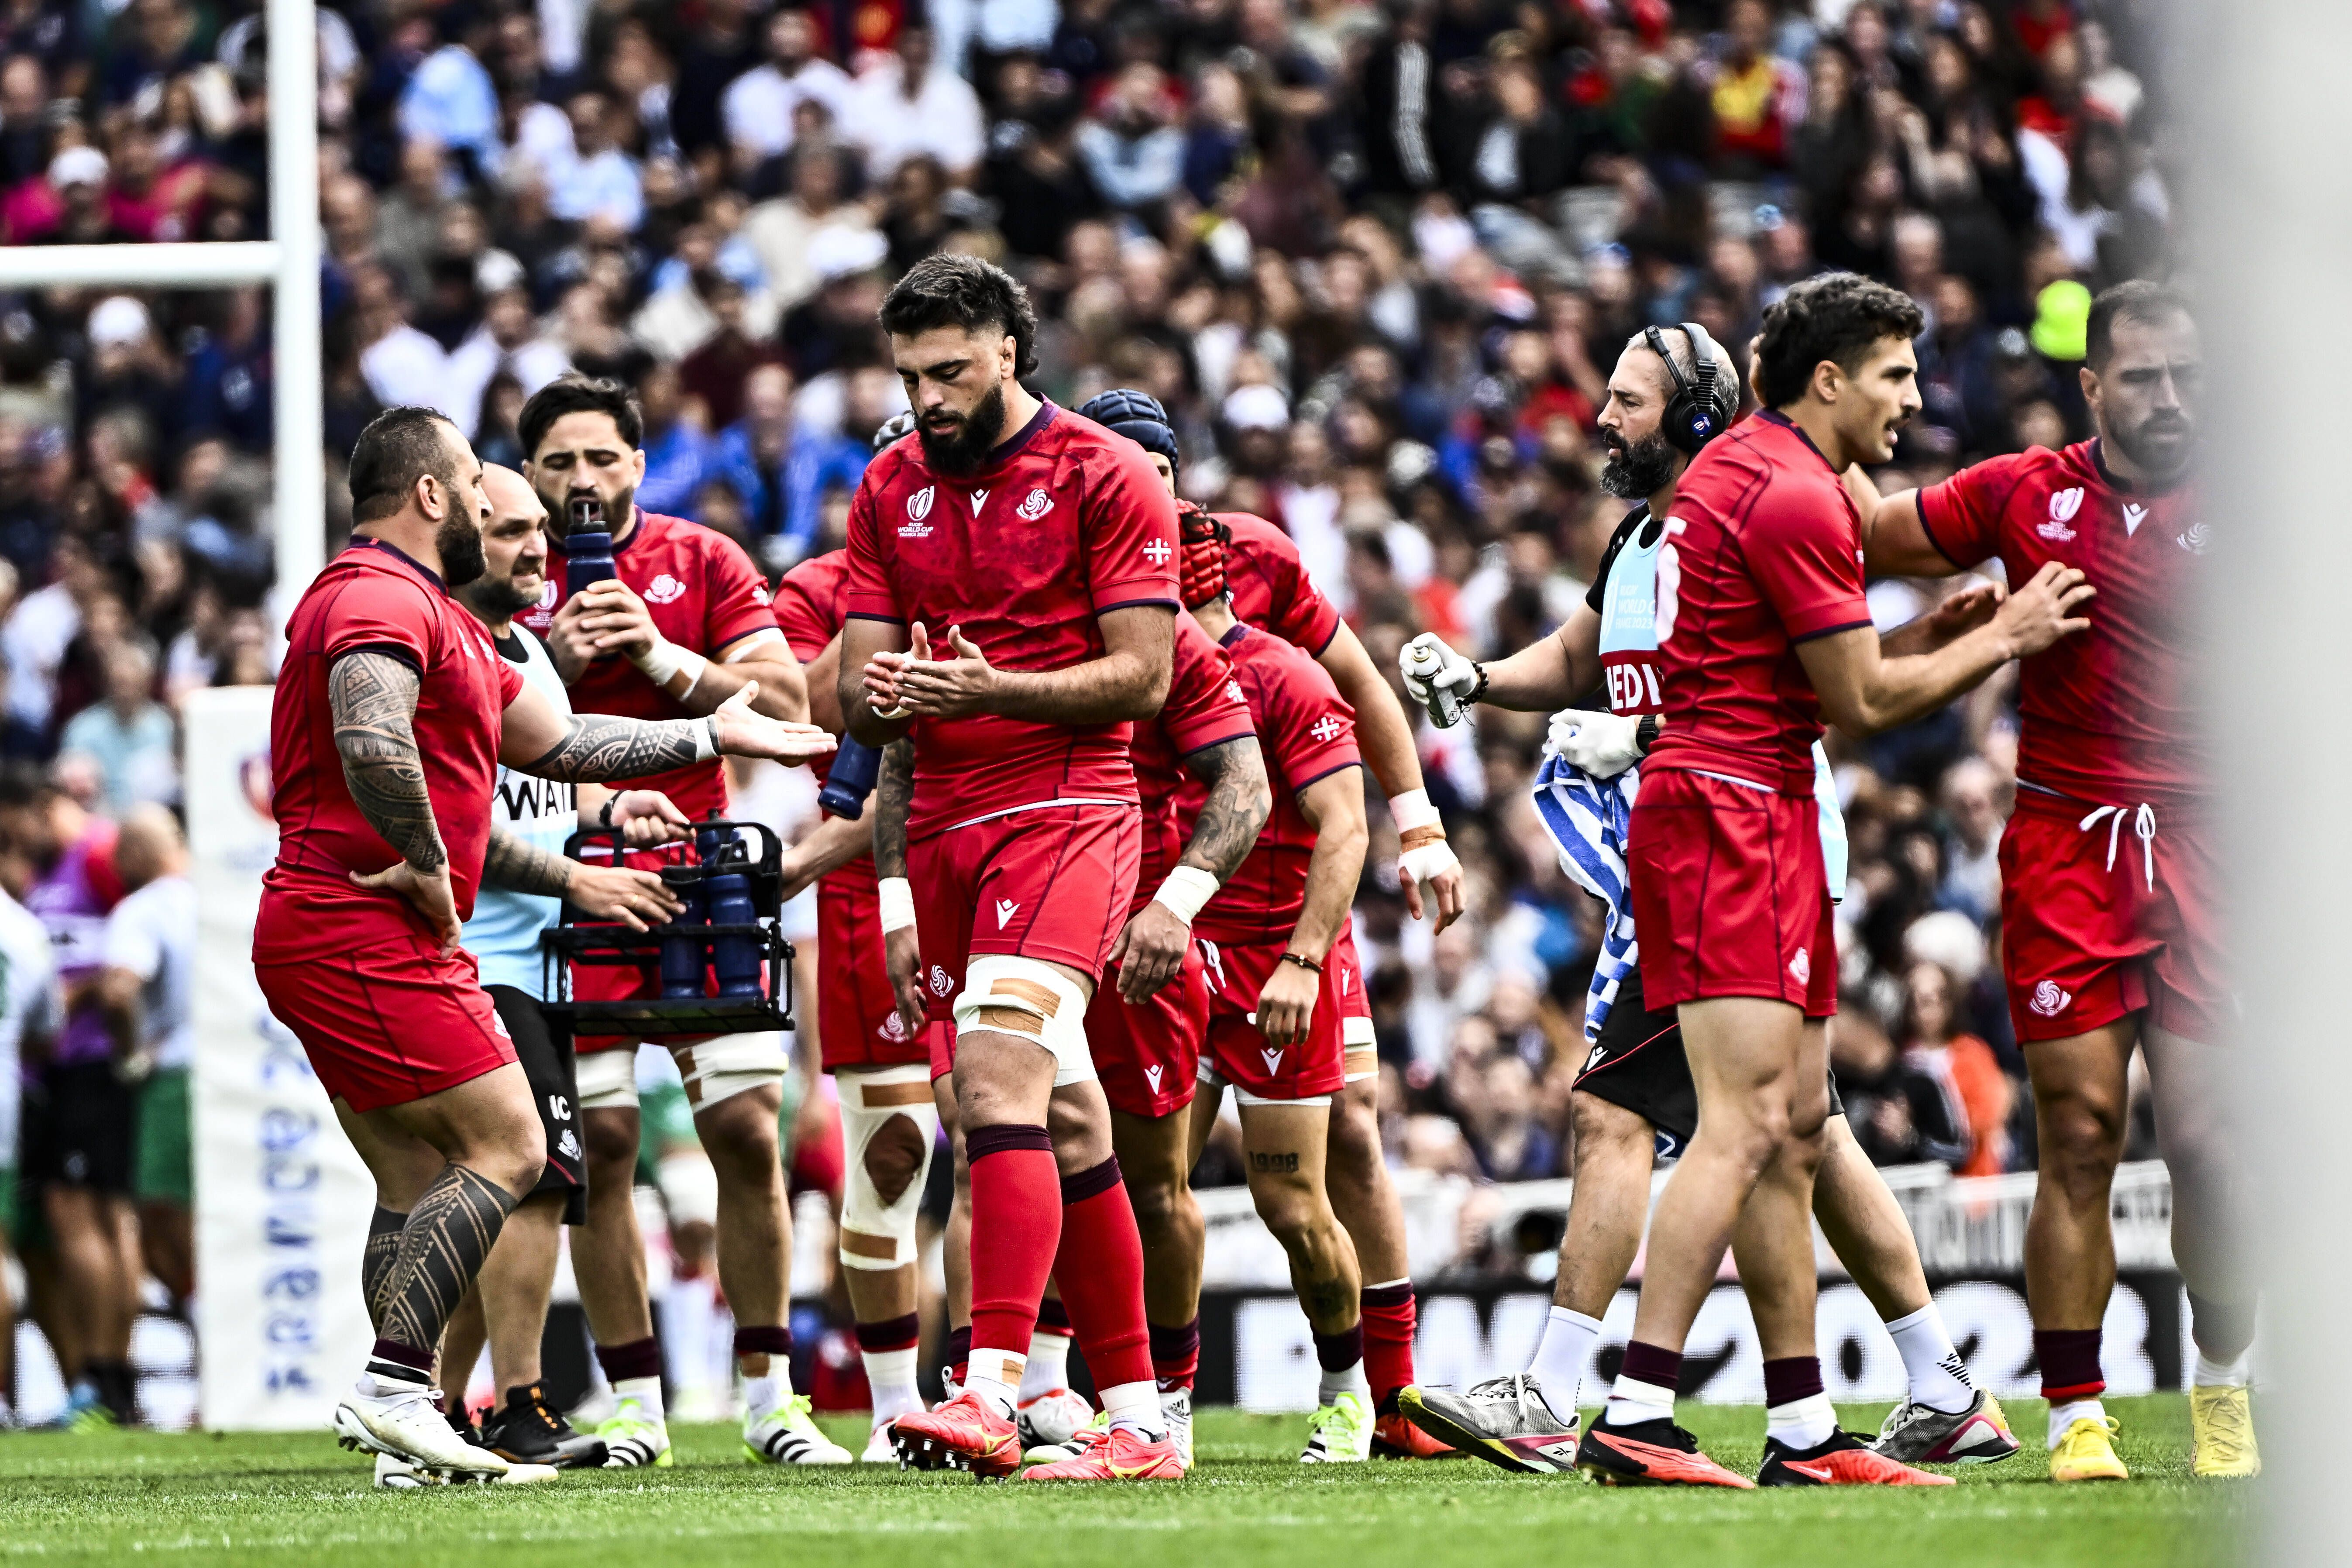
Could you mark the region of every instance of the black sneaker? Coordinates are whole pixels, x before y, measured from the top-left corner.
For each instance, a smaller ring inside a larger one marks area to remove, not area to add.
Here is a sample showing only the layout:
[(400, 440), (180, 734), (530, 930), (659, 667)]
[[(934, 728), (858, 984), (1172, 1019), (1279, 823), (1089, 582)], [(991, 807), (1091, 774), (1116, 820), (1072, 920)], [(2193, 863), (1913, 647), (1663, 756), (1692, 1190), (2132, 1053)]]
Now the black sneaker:
[(1698, 1451), (1695, 1436), (1665, 1416), (1617, 1427), (1602, 1417), (1585, 1428), (1576, 1454), (1575, 1468), (1593, 1481), (1612, 1486), (1698, 1485), (1752, 1490), (1756, 1483), (1726, 1468)]
[(509, 1389), (505, 1406), (485, 1415), (479, 1440), (486, 1447), (510, 1461), (546, 1465), (560, 1468), (604, 1467), (608, 1453), (604, 1439), (574, 1430), (562, 1415), (548, 1407), (539, 1384)]

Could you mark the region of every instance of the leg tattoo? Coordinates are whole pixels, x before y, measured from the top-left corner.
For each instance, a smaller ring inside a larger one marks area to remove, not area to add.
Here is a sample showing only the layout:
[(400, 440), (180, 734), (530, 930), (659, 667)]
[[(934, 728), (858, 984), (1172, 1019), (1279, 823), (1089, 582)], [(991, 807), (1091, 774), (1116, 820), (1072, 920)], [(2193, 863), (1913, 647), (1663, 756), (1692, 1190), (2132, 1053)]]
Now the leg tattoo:
[(447, 1165), (418, 1200), (401, 1236), (398, 1254), (384, 1287), (385, 1301), (379, 1336), (430, 1355), (440, 1341), (444, 1328), (473, 1280), (518, 1198), (469, 1169), (455, 1164)]
[(389, 1298), (389, 1287), (403, 1233), (410, 1216), (407, 1213), (392, 1210), (380, 1205), (373, 1209), (362, 1261), (362, 1287), (372, 1326), (381, 1331)]

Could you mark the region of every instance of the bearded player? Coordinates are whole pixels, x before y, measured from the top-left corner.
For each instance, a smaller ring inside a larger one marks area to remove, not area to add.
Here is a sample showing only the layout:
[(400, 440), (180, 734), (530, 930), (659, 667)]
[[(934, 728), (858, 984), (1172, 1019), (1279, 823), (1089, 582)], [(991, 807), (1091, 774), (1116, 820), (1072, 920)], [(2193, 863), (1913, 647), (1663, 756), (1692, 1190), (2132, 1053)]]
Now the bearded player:
[[(1356, 637), (1307, 575), (1296, 544), (1276, 525), (1245, 513), (1218, 513), (1213, 521), (1224, 531), (1222, 563), (1234, 616), (1306, 650), (1322, 667), (1354, 713), (1363, 760), (1389, 795), (1391, 818), (1400, 834), (1399, 882), (1416, 918), (1433, 902), (1438, 930), (1460, 916), (1462, 872), (1422, 782), (1418, 754), (1402, 709)], [(1330, 1202), (1356, 1248), (1366, 1282), (1360, 1300), (1368, 1375), (1376, 1407), (1375, 1452), (1396, 1457), (1440, 1457), (1451, 1452), (1396, 1414), (1396, 1393), (1414, 1381), (1412, 1355), (1417, 1312), (1405, 1247), (1402, 1213), (1381, 1148), (1373, 1025), (1351, 922), (1343, 925), (1328, 961), (1340, 1001), (1347, 1083), (1331, 1106), (1326, 1178)], [(1116, 388), (1091, 400), (1081, 412), (1143, 446), (1170, 495), (1174, 496), (1181, 453), (1163, 407), (1141, 391)], [(1160, 1334), (1154, 1359), (1164, 1388), (1189, 1388), (1198, 1362), (1196, 1322), (1181, 1335)], [(1179, 513), (1190, 521), (1200, 510), (1179, 500)]]
[[(1150, 1370), (1138, 1235), (1110, 1141), (1108, 1112), (1087, 1046), (1083, 1018), (1129, 910), (1140, 857), (1140, 813), (1128, 751), (1132, 724), (1158, 712), (1170, 685), (1176, 591), (1174, 510), (1134, 446), (1029, 394), (1017, 376), (1034, 368), (1034, 314), (1022, 288), (1002, 270), (970, 256), (937, 255), (917, 262), (890, 290), (880, 316), (919, 426), (872, 462), (852, 506), (840, 698), (848, 733), (877, 747), (911, 733), (914, 748), (907, 879), (885, 878), (879, 890), (897, 994), (927, 993), (930, 1018), (955, 1021), (955, 1090), (971, 1188), (972, 1347), (963, 1392), (934, 1412), (900, 1416), (893, 1434), (907, 1462), (1008, 1475), (1021, 1458), (1013, 1409), (1040, 1299), (1052, 1274), (1090, 1358), (1110, 1425), (1102, 1459), (1041, 1467), (1043, 1479), (1181, 1477)], [(1049, 1107), (1066, 1133), (1048, 1134)]]
[[(831, 751), (829, 736), (751, 712), (748, 688), (704, 719), (661, 721), (564, 716), (499, 654), (483, 625), (448, 595), (484, 572), (482, 470), (461, 433), (433, 411), (402, 407), (377, 416), (354, 446), (351, 465), (356, 540), (308, 588), (289, 621), (289, 654), (274, 696), (271, 749), (278, 859), (266, 876), (253, 947), (257, 978), (271, 1011), (297, 1036), (378, 1187), (362, 1281), (378, 1339), (356, 1388), (338, 1405), (333, 1423), (342, 1442), (446, 1476), (540, 1479), (555, 1473), (546, 1466), (517, 1466), (455, 1434), (433, 1403), (430, 1375), (441, 1332), (520, 1199), (539, 1183), (547, 1151), (528, 1078), (459, 938), (483, 870), (497, 765), (572, 784), (652, 773), (727, 752), (800, 763)], [(623, 893), (612, 913), (635, 926), (660, 909), (644, 873), (629, 874), (646, 891), (641, 904)], [(528, 891), (559, 892), (567, 879), (551, 874)]]
[[(1609, 454), (1600, 482), (1611, 495), (1641, 501), (1611, 536), (1588, 598), (1550, 637), (1489, 666), (1466, 659), (1429, 633), (1414, 639), (1404, 658), (1408, 693), (1429, 704), (1439, 693), (1523, 712), (1553, 710), (1606, 684), (1607, 712), (1560, 711), (1554, 720), (1552, 752), (1592, 780), (1623, 779), (1627, 797), (1638, 785), (1632, 771), (1660, 729), (1654, 611), (1658, 560), (1679, 479), (1696, 451), (1730, 428), (1738, 405), (1737, 372), (1727, 353), (1695, 324), (1637, 333), (1620, 354), (1599, 421)], [(1570, 1093), (1575, 1177), (1549, 1319), (1527, 1369), (1458, 1391), (1427, 1386), (1405, 1391), (1401, 1404), (1416, 1424), (1514, 1473), (1548, 1474), (1573, 1469), (1580, 1380), (1601, 1332), (1601, 1318), (1633, 1265), (1648, 1215), (1655, 1151), (1685, 1149), (1696, 1127), (1696, 1093), (1674, 1011), (1645, 1006), (1633, 921), (1622, 916), (1611, 928), (1633, 967), (1588, 1005), (1588, 1038), (1593, 1048)], [(1813, 1215), (1887, 1327), (1907, 1371), (1907, 1399), (1888, 1415), (1877, 1449), (1905, 1462), (1985, 1462), (2017, 1450), (1997, 1401), (1972, 1385), (1929, 1292), (1910, 1226), (1885, 1182), (1855, 1141), (1832, 1086)], [(2000, 591), (1990, 586), (1953, 595), (1934, 616), (1884, 638), (1883, 652), (1897, 655), (1938, 646), (1990, 615)], [(1548, 778), (1536, 786), (1539, 816), (1562, 848), (1562, 867), (1592, 854)], [(1813, 1358), (1811, 1324), (1778, 1322), (1770, 1299), (1757, 1304), (1759, 1326), (1773, 1329), (1764, 1353), (1777, 1361)], [(1822, 797), (1822, 826), (1833, 897), (1843, 879), (1843, 829), (1833, 800)], [(1439, 662), (1427, 679), (1412, 672), (1412, 651), (1426, 648)]]
[[(1647, 1005), (1675, 1007), (1697, 1096), (1696, 1131), (1665, 1185), (1654, 1218), (1633, 1337), (1603, 1415), (1581, 1435), (1577, 1468), (1612, 1484), (1756, 1485), (1709, 1460), (1672, 1418), (1685, 1339), (1738, 1226), (1743, 1282), (1759, 1314), (1811, 1331), (1817, 1285), (1810, 1215), (1828, 1114), (1825, 1021), (1835, 1009), (1836, 952), (1818, 819), (1813, 752), (1825, 713), (1851, 734), (1870, 735), (1935, 710), (2002, 664), (2084, 626), (2066, 612), (2090, 594), (2078, 574), (2051, 568), (2011, 595), (1989, 621), (1929, 654), (1885, 658), (1864, 602), (1856, 507), (1839, 477), (1857, 461), (1885, 462), (1897, 428), (1919, 405), (1913, 350), (1921, 315), (1906, 296), (1848, 273), (1801, 282), (1768, 312), (1759, 354), (1762, 412), (1704, 449), (1681, 478), (1659, 552), (1655, 614), (1664, 716), (1632, 815), (1628, 863)], [(1767, 1348), (1768, 1428), (1761, 1484), (1949, 1484), (1881, 1456), (1839, 1428), (1811, 1356), (1774, 1358)]]
[(2080, 379), (2098, 436), (2057, 452), (2040, 448), (1984, 462), (1929, 489), (1902, 492), (1876, 505), (1868, 553), (1874, 571), (1942, 575), (1998, 557), (2012, 583), (2057, 564), (2083, 571), (2102, 596), (2095, 627), (2028, 659), (2021, 669), (2017, 806), (2001, 839), (2003, 961), (2011, 1009), (2034, 1089), (2040, 1166), (2026, 1247), (2027, 1282), (2049, 1421), (2053, 1481), (2124, 1478), (2102, 1403), (2101, 1325), (2116, 1277), (2108, 1199), (2127, 1119), (2126, 1067), (2135, 1046), (2145, 1053), (2173, 1192), (2172, 1247), (2190, 1295), (2197, 1354), (2190, 1400), (2196, 1475), (2248, 1478), (2260, 1469), (2247, 1385), (2256, 1295), (2242, 1242), (2255, 1231), (2239, 1153), (2252, 1142), (2240, 1108), (2239, 1060), (2225, 1048), (2232, 997), (2220, 915), (2221, 873), (2209, 766), (2191, 693), (2189, 618), (2209, 537), (2190, 476), (2197, 433), (2200, 341), (2183, 298), (2155, 283), (2125, 282), (2094, 300)]
[[(766, 582), (739, 545), (699, 524), (644, 510), (635, 501), (645, 467), (641, 410), (619, 383), (571, 375), (549, 384), (526, 402), (518, 424), (527, 475), (550, 510), (549, 592), (520, 621), (544, 639), (576, 710), (664, 719), (701, 714), (753, 685), (771, 716), (800, 721), (807, 712), (803, 676), (770, 609)], [(788, 1307), (792, 1236), (777, 1128), (787, 1058), (778, 1031), (715, 1037), (666, 1037), (719, 1184), (716, 1221), (719, 1280), (735, 1321), (734, 1352), (744, 1384), (744, 1454), (757, 1462), (847, 1464), (851, 1457), (819, 1431), (791, 1382)], [(584, 1036), (578, 1041), (582, 1119), (590, 1156), (589, 1221), (575, 1232), (577, 1277), (601, 1363), (618, 1397), (614, 1415), (599, 1426), (616, 1467), (667, 1463), (668, 1440), (633, 1188), (640, 1139), (634, 1038)], [(596, 501), (610, 530), (615, 576), (566, 598), (563, 543), (576, 501)], [(650, 781), (696, 821), (728, 810), (724, 769), (713, 759)], [(573, 994), (583, 1001), (659, 994), (656, 966), (577, 965)]]

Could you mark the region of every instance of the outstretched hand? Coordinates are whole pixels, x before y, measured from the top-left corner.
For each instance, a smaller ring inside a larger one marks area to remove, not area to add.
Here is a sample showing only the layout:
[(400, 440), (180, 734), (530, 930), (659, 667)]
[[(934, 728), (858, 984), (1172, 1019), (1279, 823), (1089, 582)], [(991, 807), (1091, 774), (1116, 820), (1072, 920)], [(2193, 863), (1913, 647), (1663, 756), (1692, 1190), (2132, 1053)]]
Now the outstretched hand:
[(837, 741), (828, 732), (812, 724), (772, 719), (754, 710), (751, 705), (760, 690), (758, 681), (750, 681), (711, 713), (712, 738), (717, 750), (726, 755), (767, 758), (791, 766), (803, 764), (833, 752)]

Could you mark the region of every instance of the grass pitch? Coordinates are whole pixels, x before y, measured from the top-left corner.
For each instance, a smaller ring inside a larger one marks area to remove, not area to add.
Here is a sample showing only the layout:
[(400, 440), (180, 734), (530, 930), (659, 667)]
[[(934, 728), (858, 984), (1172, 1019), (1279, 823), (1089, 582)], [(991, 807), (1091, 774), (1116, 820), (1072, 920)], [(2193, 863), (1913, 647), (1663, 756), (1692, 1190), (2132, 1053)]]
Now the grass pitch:
[[(1036, 1489), (871, 1467), (785, 1472), (744, 1463), (731, 1428), (674, 1426), (679, 1462), (670, 1469), (576, 1474), (549, 1487), (375, 1492), (365, 1459), (341, 1452), (326, 1433), (274, 1436), (0, 1434), (0, 1563), (125, 1563), (152, 1554), (176, 1564), (370, 1563), (396, 1568), (480, 1568), (486, 1563), (693, 1568), (818, 1561), (830, 1564), (1077, 1563), (1116, 1568), (1347, 1564), (1347, 1568), (1484, 1568), (1501, 1563), (1804, 1568), (1831, 1564), (2210, 1564), (2236, 1559), (2246, 1493), (2190, 1480), (2186, 1398), (2177, 1394), (2111, 1401), (2132, 1482), (2051, 1488), (2039, 1442), (2044, 1406), (2021, 1399), (2008, 1407), (2028, 1447), (2003, 1465), (1960, 1469), (1957, 1488), (1810, 1489), (1752, 1493), (1606, 1489), (1563, 1478), (1517, 1478), (1472, 1460), (1303, 1468), (1295, 1462), (1304, 1420), (1204, 1410), (1196, 1431), (1200, 1465), (1182, 1484)], [(1761, 1410), (1685, 1406), (1710, 1453), (1751, 1473), (1762, 1450)], [(1848, 1427), (1873, 1431), (1884, 1406), (1846, 1406)], [(827, 1425), (855, 1452), (866, 1436), (861, 1417)]]

